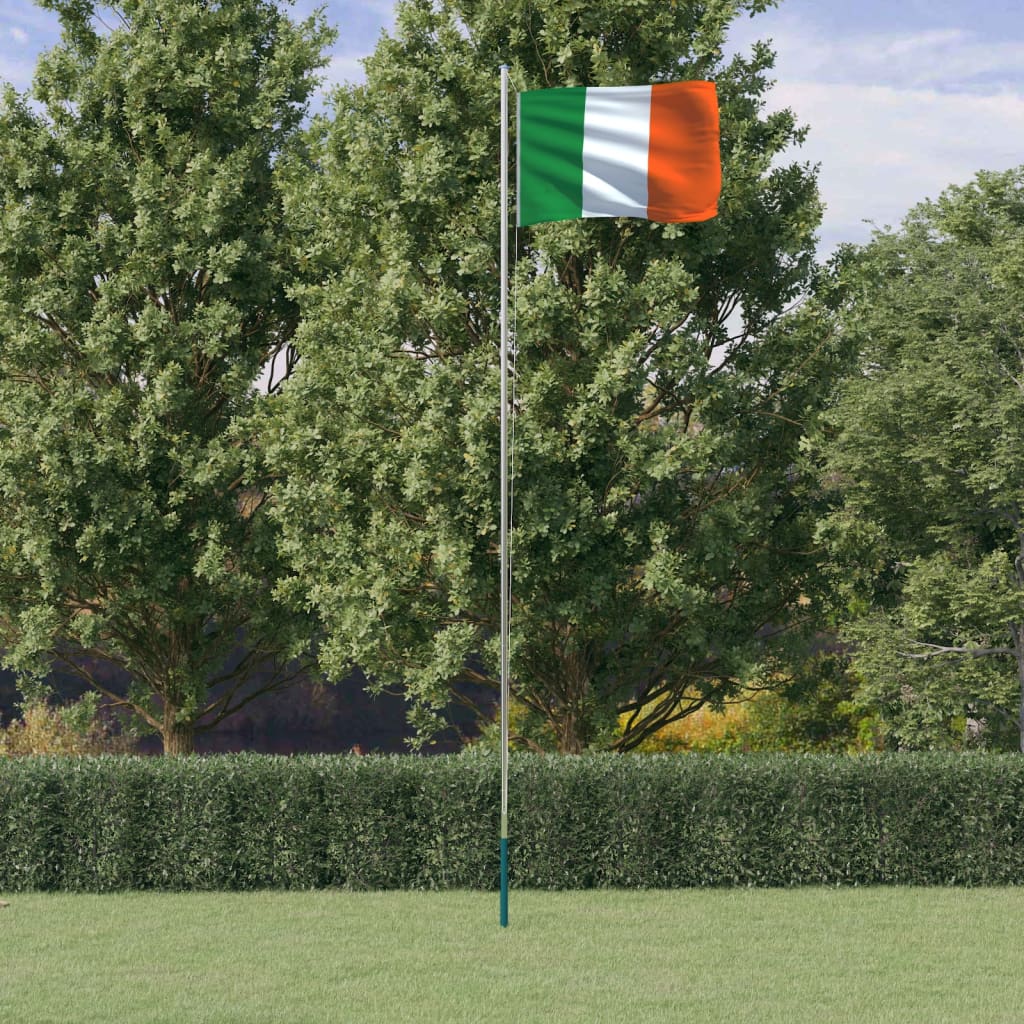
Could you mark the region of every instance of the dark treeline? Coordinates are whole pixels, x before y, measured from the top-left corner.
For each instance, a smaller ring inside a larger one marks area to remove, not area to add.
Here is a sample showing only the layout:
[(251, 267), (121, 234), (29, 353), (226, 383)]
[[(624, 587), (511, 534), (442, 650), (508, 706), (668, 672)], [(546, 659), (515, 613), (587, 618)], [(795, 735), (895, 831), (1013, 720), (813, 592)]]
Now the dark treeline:
[[(405, 701), (397, 694), (369, 695), (363, 674), (356, 671), (340, 683), (331, 685), (306, 679), (282, 693), (271, 694), (256, 700), (207, 732), (196, 734), (197, 753), (223, 753), (245, 751), (272, 754), (334, 753), (398, 753), (406, 751), (412, 732), (407, 720)], [(429, 749), (429, 753), (447, 753), (460, 749), (464, 741), (478, 735), (476, 717), (466, 708), (453, 707), (450, 712), (453, 725)], [(19, 718), (21, 698), (14, 673), (0, 668), (0, 725), (7, 725)], [(78, 700), (89, 690), (85, 682), (66, 671), (53, 671), (49, 678), (55, 702), (62, 704)], [(140, 736), (132, 748), (141, 754), (159, 754), (163, 750), (158, 734)], [(113, 689), (124, 688), (125, 678), (107, 678)], [(487, 695), (479, 690), (466, 696), (484, 701)]]

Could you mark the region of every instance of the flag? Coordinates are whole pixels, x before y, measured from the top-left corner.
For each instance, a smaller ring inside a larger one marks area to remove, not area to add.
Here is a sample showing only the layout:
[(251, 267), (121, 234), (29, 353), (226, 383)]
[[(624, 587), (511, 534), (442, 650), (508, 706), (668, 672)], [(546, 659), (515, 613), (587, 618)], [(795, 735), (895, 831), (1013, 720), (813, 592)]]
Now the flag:
[(690, 81), (639, 86), (590, 88), (578, 87), (525, 91), (519, 97), (517, 164), (518, 225), (586, 217), (634, 217), (671, 223), (707, 220), (716, 216), (721, 183), (718, 110), (715, 83), (707, 81)]

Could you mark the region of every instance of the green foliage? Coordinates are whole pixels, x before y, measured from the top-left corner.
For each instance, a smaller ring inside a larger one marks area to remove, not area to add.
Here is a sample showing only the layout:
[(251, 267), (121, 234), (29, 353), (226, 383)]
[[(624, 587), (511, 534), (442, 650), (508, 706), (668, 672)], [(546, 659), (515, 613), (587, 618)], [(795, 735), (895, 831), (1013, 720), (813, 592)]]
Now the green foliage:
[[(559, 757), (522, 754), (511, 759), (511, 877), (518, 888), (655, 888), (730, 885), (879, 884), (1007, 885), (1024, 883), (1024, 760), (1009, 755), (689, 755)], [(496, 888), (498, 878), (499, 763), (495, 755), (473, 753), (435, 758), (327, 756), (284, 758), (244, 755), (210, 758), (27, 758), (0, 760), (0, 891), (48, 890), (323, 888)]]
[[(267, 474), (254, 445), (264, 398), (252, 387), (266, 361), (288, 344), (298, 315), (285, 290), (295, 273), (274, 165), (293, 144), (329, 36), (318, 17), (297, 25), (268, 0), (213, 4), (155, 0), (124, 0), (110, 32), (97, 32), (93, 0), (49, 0), (64, 26), (61, 44), (40, 57), (31, 98), (5, 88), (0, 103), (0, 579), (0, 645), (5, 663), (25, 675), (43, 674), (54, 659), (66, 659), (100, 691), (107, 677), (88, 667), (101, 661), (127, 671), (133, 679), (129, 700), (141, 719), (163, 734), (166, 750), (189, 750), (194, 729), (212, 725), (241, 704), (240, 686), (255, 666), (273, 688), (286, 683), (309, 626), (275, 606), (269, 591), (282, 570), (275, 556), (275, 529), (264, 508)], [(240, 662), (236, 652), (243, 633), (252, 654)]]
[(839, 500), (838, 510), (822, 524), (821, 535), (832, 551), (844, 638), (854, 646), (854, 667), (864, 680), (859, 699), (877, 709), (895, 740), (905, 748), (962, 745), (965, 725), (987, 745), (1012, 747), (1024, 674), (1024, 464), (1020, 457), (1024, 435), (1021, 338), (1024, 332), (1024, 169), (978, 175), (975, 181), (915, 208), (897, 232), (881, 232), (847, 264), (845, 302), (836, 312), (836, 326), (858, 350), (859, 371), (843, 384), (822, 449), (826, 479)]
[[(280, 399), (272, 452), (284, 478), (273, 492), (293, 577), (279, 587), (297, 608), (315, 608), (327, 625), (320, 663), (335, 677), (359, 663), (379, 686), (406, 687), (421, 740), (430, 735), (457, 679), (493, 684), (497, 675), (498, 541), (498, 65), (507, 60), (516, 89), (713, 77), (720, 94), (724, 185), (719, 218), (700, 225), (665, 225), (625, 219), (551, 223), (519, 232), (515, 244), (515, 412), (512, 672), (516, 697), (562, 752), (605, 746), (628, 749), (671, 718), (683, 701), (722, 700), (751, 675), (781, 666), (812, 615), (797, 602), (813, 585), (810, 498), (798, 445), (836, 369), (835, 349), (807, 317), (781, 321), (778, 314), (809, 287), (819, 205), (813, 168), (778, 158), (804, 136), (791, 112), (763, 113), (772, 55), (765, 45), (725, 62), (720, 51), (730, 21), (766, 5), (735, 0), (695, 3), (540, 0), (411, 0), (398, 6), (396, 27), (367, 62), (367, 83), (336, 92), (333, 120), (318, 124), (313, 145), (322, 175), (311, 184), (297, 172), (288, 215), (304, 229), (298, 257), (322, 282), (296, 292), (305, 317), (295, 340), (303, 361)], [(623, 711), (632, 713), (625, 735), (616, 729)]]
[(834, 654), (820, 654), (801, 666), (799, 672), (782, 687), (774, 691), (761, 691), (751, 703), (748, 721), (739, 734), (739, 750), (762, 751), (864, 753), (883, 749), (885, 740), (881, 721), (873, 710), (862, 705), (857, 698), (858, 678), (850, 671), (847, 657)]
[[(513, 697), (511, 697), (508, 710), (510, 742), (516, 747), (537, 752), (557, 752), (558, 741), (549, 721)], [(493, 720), (482, 723), (478, 736), (469, 746), (476, 750), (496, 753), (501, 750), (501, 726), (500, 709), (497, 709)]]

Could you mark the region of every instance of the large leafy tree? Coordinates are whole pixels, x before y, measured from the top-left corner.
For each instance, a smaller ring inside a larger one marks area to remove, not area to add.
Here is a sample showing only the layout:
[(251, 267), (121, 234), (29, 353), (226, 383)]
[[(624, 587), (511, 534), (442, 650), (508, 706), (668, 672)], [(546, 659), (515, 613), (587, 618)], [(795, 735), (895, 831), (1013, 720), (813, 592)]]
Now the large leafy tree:
[(984, 732), (992, 744), (1024, 742), (1024, 351), (1024, 169), (1000, 173), (980, 173), (973, 182), (916, 207), (898, 230), (879, 232), (849, 266), (847, 302), (837, 315), (837, 326), (857, 350), (861, 369), (844, 384), (832, 414), (833, 434), (823, 448), (828, 482), (836, 491), (841, 505), (822, 528), (836, 555), (837, 581), (845, 610), (843, 634), (854, 646), (854, 664), (862, 678), (861, 698), (882, 713), (896, 742), (907, 747), (962, 743), (964, 730)]
[(301, 291), (300, 366), (280, 398), (275, 457), (288, 475), (274, 496), (295, 578), (281, 589), (325, 618), (322, 665), (335, 675), (354, 662), (369, 670), (377, 686), (404, 685), (422, 738), (429, 734), (458, 680), (495, 683), (498, 592), (498, 66), (507, 61), (517, 89), (713, 78), (720, 96), (724, 185), (719, 218), (698, 225), (664, 225), (624, 219), (546, 224), (519, 231), (514, 244), (515, 381), (512, 675), (523, 714), (563, 752), (599, 745), (628, 750), (660, 727), (769, 674), (806, 612), (799, 603), (813, 566), (797, 446), (830, 371), (830, 348), (776, 322), (809, 285), (819, 205), (813, 168), (778, 160), (802, 135), (791, 112), (762, 113), (772, 55), (765, 45), (725, 62), (721, 47), (731, 20), (767, 6), (759, 0), (666, 3), (662, 0), (410, 0), (399, 5), (395, 30), (366, 62), (366, 83), (336, 92), (333, 119), (319, 126), (316, 185), (294, 191), (289, 214), (308, 227), (299, 256), (323, 281)]
[[(298, 25), (269, 0), (126, 0), (102, 9), (89, 0), (46, 0), (63, 24), (62, 42), (40, 59), (31, 98), (6, 87), (0, 107), (0, 639), (5, 663), (26, 674), (43, 673), (55, 658), (66, 662), (111, 699), (124, 702), (163, 736), (165, 752), (189, 752), (196, 730), (212, 726), (259, 693), (285, 685), (294, 677), (305, 625), (272, 603), (270, 590), (280, 575), (272, 523), (266, 515), (266, 474), (253, 445), (254, 418), (265, 398), (253, 387), (266, 361), (289, 344), (298, 314), (285, 292), (293, 272), (275, 163), (294, 144), (329, 34), (317, 18)], [(105, 675), (88, 667), (106, 663), (127, 671), (132, 681), (127, 695), (110, 691)]]

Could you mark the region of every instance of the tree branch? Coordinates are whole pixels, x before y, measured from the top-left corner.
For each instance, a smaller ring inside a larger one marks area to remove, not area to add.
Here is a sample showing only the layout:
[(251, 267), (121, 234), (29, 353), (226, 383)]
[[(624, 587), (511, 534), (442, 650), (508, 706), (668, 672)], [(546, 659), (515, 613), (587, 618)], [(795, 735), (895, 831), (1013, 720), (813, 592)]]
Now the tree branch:
[(977, 658), (994, 655), (1015, 655), (1015, 650), (1011, 647), (977, 648), (962, 646), (949, 646), (933, 644), (921, 641), (911, 641), (914, 646), (928, 648), (925, 652), (920, 653), (898, 652), (901, 657), (919, 660), (928, 659), (945, 655), (956, 655)]

